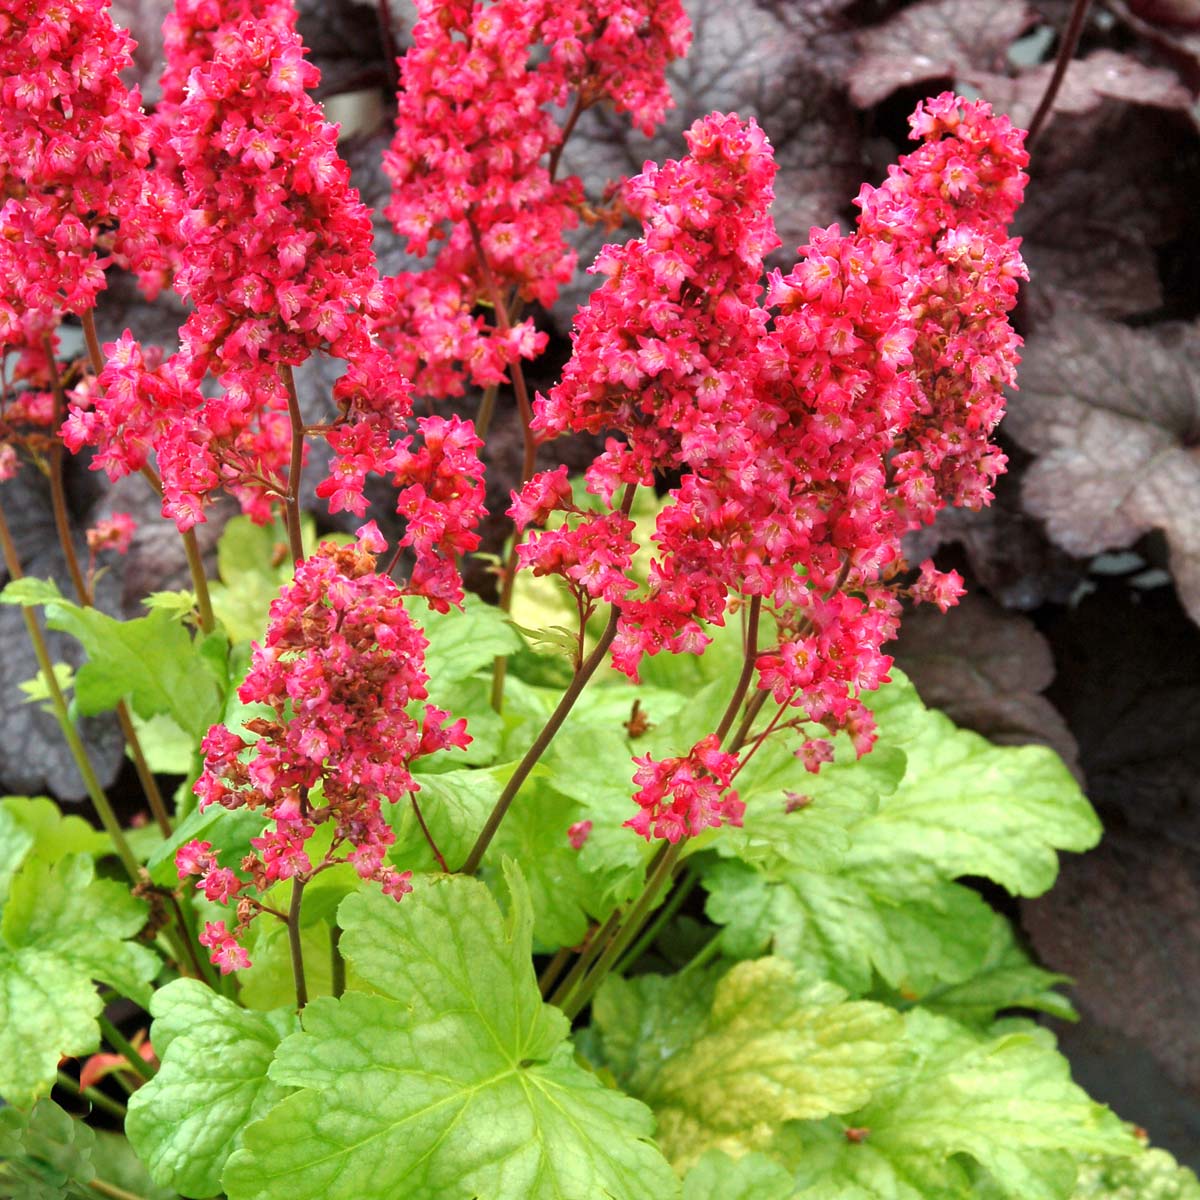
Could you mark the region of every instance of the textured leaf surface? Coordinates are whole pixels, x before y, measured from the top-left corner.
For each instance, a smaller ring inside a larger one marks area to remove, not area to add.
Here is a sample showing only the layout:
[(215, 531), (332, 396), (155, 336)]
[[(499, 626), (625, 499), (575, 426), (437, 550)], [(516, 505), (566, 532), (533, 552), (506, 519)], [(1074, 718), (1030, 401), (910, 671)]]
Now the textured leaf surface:
[(685, 1176), (683, 1187), (683, 1200), (786, 1200), (793, 1195), (793, 1182), (790, 1173), (777, 1163), (761, 1154), (752, 1153), (735, 1160), (722, 1151), (707, 1151)]
[(1200, 1200), (1200, 1185), (1193, 1171), (1178, 1164), (1172, 1155), (1164, 1150), (1151, 1148), (1142, 1153), (1126, 1158), (1089, 1157), (1080, 1165), (1078, 1179), (1072, 1200)]
[(150, 949), (126, 941), (142, 928), (147, 910), (123, 885), (94, 879), (93, 861), (88, 854), (70, 855), (53, 864), (31, 858), (12, 880), (0, 927), (0, 1097), (23, 1106), (51, 1088), (59, 1058), (94, 1051), (100, 1037), (95, 1019), (102, 1006), (92, 979), (99, 979), (141, 1003), (149, 1002), (149, 982), (158, 970), (158, 958)]
[(125, 1132), (157, 1183), (175, 1188), (186, 1197), (207, 1197), (221, 1191), (220, 1176), (229, 1156), (240, 1145), (243, 1128), (270, 1108), (290, 1090), (268, 1079), (267, 1072), (279, 1042), (299, 1026), (294, 1014), (285, 1010), (269, 1013), (247, 1012), (194, 979), (178, 979), (157, 992), (151, 1005), (153, 1042), (163, 1065), (153, 1079), (140, 1088), (130, 1100)]
[(1052, 885), (1057, 871), (1057, 850), (1083, 851), (1097, 844), (1102, 828), (1090, 805), (1058, 756), (1041, 746), (997, 747), (969, 731), (959, 730), (943, 714), (925, 709), (907, 681), (895, 683), (877, 692), (872, 701), (885, 737), (897, 736), (909, 760), (903, 782), (876, 812), (853, 828), (847, 862), (866, 869), (900, 859), (918, 863), (944, 878), (981, 874), (1019, 895), (1038, 895)]
[[(1067, 1063), (1041, 1031), (1009, 1033), (996, 1037), (978, 1037), (952, 1021), (916, 1010), (905, 1018), (915, 1063), (905, 1075), (877, 1091), (870, 1104), (845, 1119), (845, 1127), (861, 1131), (858, 1140), (836, 1135), (836, 1122), (822, 1130), (793, 1124), (777, 1147), (797, 1169), (797, 1180), (813, 1190), (799, 1192), (808, 1200), (843, 1195), (836, 1188), (855, 1183), (870, 1197), (962, 1196), (951, 1156), (968, 1155), (988, 1171), (1001, 1194), (1016, 1200), (1067, 1200), (1074, 1180), (1073, 1156), (1090, 1153), (1134, 1154), (1139, 1146), (1110, 1111), (1093, 1102), (1071, 1082)], [(941, 1192), (916, 1181), (942, 1175)]]
[(468, 1200), (480, 1196), (597, 1200), (609, 1196), (665, 1200), (678, 1194), (678, 1182), (648, 1139), (654, 1124), (644, 1106), (606, 1087), (572, 1060), (565, 1017), (542, 1003), (530, 963), (532, 912), (520, 877), (510, 873), (514, 909), (506, 921), (482, 883), (457, 876), (424, 881), (400, 904), (373, 892), (350, 895), (340, 909), (345, 955), (377, 995), (349, 992), (339, 1000), (319, 999), (305, 1009), (304, 1031), (283, 1042), (270, 1073), (277, 1083), (303, 1088), (246, 1131), (245, 1147), (228, 1164), (223, 1183), (232, 1200), (383, 1200), (400, 1194), (411, 1200)]
[(1150, 528), (1164, 531), (1171, 553), (1171, 571), (1181, 599), (1195, 620), (1200, 620), (1200, 461), (1193, 446), (1200, 431), (1200, 337), (1194, 327), (1179, 332), (1174, 347), (1154, 333), (1066, 313), (1028, 341), (1022, 366), (1021, 389), (1011, 400), (1007, 427), (1023, 446), (1040, 456), (1025, 475), (1024, 496), (1030, 511), (1043, 518), (1052, 537), (1071, 553), (1082, 556), (1129, 545)]
[(27, 578), (5, 588), (5, 603), (44, 604), (48, 628), (71, 634), (82, 644), (89, 658), (75, 675), (75, 698), (81, 712), (90, 716), (112, 709), (126, 697), (142, 718), (165, 712), (182, 728), (199, 737), (219, 715), (220, 703), (217, 681), (185, 627), (168, 612), (160, 608), (143, 617), (122, 622), (95, 608), (84, 608), (59, 597), (55, 585)]
[[(908, 682), (898, 679), (871, 698), (880, 724), (880, 741), (863, 766), (882, 755), (875, 775), (849, 767), (813, 777), (782, 759), (772, 784), (780, 789), (793, 773), (795, 788), (812, 790), (801, 810), (780, 816), (778, 799), (770, 803), (765, 851), (755, 843), (755, 809), (750, 803), (744, 832), (723, 842), (759, 868), (736, 862), (710, 862), (704, 871), (709, 916), (723, 926), (723, 949), (734, 957), (751, 958), (773, 948), (802, 967), (862, 995), (870, 991), (875, 973), (904, 996), (919, 997), (938, 987), (965, 983), (988, 967), (998, 919), (976, 893), (951, 882), (962, 875), (988, 876), (1018, 894), (1039, 894), (1054, 880), (1058, 848), (1083, 849), (1095, 843), (1100, 825), (1073, 778), (1056, 755), (1042, 747), (1001, 748), (954, 726), (945, 716), (925, 709)], [(807, 821), (824, 812), (839, 825), (822, 855), (805, 851)], [(795, 851), (786, 845), (788, 821), (794, 821)], [(903, 763), (903, 778), (896, 783), (895, 762)]]
[[(598, 1000), (595, 1019), (606, 1038), (613, 1029), (619, 1078), (655, 1109), (660, 1121), (659, 1142), (677, 1167), (686, 1166), (710, 1146), (742, 1153), (768, 1143), (777, 1127), (790, 1120), (809, 1120), (856, 1109), (897, 1072), (905, 1053), (901, 1048), (902, 1018), (891, 1009), (870, 1002), (846, 1002), (845, 993), (830, 984), (805, 984), (794, 966), (781, 958), (771, 958), (737, 964), (715, 985), (709, 1010), (700, 1015), (688, 978), (663, 983), (615, 980), (605, 986), (611, 998)], [(653, 1013), (638, 1021), (639, 1039), (631, 1045), (629, 1010), (645, 995)]]
[(974, 67), (1003, 68), (1008, 47), (1033, 20), (1033, 13), (1019, 0), (922, 0), (859, 35), (860, 56), (848, 74), (851, 96), (860, 107), (868, 107), (884, 99), (896, 89), (935, 80), (953, 79)]

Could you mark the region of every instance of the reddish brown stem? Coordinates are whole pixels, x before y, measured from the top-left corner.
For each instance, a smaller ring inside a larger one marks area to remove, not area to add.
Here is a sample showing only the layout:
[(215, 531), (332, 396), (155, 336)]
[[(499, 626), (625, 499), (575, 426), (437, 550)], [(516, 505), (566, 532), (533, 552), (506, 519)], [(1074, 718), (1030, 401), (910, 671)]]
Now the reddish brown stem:
[(289, 417), (291, 425), (291, 450), (287, 493), (285, 497), (285, 516), (291, 554), (295, 563), (302, 561), (304, 557), (300, 511), (300, 490), (303, 462), (303, 441), (305, 432), (292, 370), (284, 364), (279, 369), (287, 392)]
[(1090, 6), (1090, 0), (1075, 0), (1073, 5), (1056, 58), (1053, 72), (1029, 125), (1026, 140), (1026, 149), (1032, 149), (1049, 117), (1054, 103), (1079, 42)]
[(443, 873), (449, 874), (450, 870), (431, 833), (425, 821), (415, 793), (409, 792), (410, 800), (415, 815), (422, 832), (431, 850)]

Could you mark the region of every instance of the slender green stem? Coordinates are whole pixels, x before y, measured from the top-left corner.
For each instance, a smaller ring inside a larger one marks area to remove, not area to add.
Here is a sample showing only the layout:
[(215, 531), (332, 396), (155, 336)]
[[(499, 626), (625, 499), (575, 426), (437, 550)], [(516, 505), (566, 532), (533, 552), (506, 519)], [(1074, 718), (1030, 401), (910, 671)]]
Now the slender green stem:
[(54, 359), (53, 342), (49, 333), (42, 338), (49, 367), (51, 387), (54, 398), (54, 421), (53, 436), (48, 456), (52, 511), (59, 540), (75, 592), (83, 605), (92, 605), (92, 595), (82, 571), (71, 533), (64, 483), (63, 458), (65, 447), (58, 433), (66, 416), (66, 399)]
[[(196, 599), (200, 628), (205, 634), (213, 632), (216, 624), (201, 553), (194, 529), (189, 529), (180, 533)], [(162, 483), (154, 469), (147, 464), (142, 467), (140, 473), (161, 498), (163, 492)]]
[(602, 663), (617, 630), (618, 609), (614, 606), (603, 634), (592, 653), (576, 674), (540, 733), (515, 770), (497, 801), (460, 872), (469, 875), (474, 874), (512, 802), (534, 766), (550, 744), (588, 682)]
[[(52, 443), (49, 455), (49, 479), (54, 520), (59, 541), (79, 603), (87, 608), (94, 605), (94, 597), (81, 568), (71, 531), (64, 482), (63, 455), (65, 447), (57, 434)], [(122, 699), (116, 707), (118, 721), (152, 813), (164, 836), (169, 837), (172, 832), (171, 823), (154, 775), (149, 769), (127, 705)], [(50, 367), (52, 389), (55, 400), (55, 431), (60, 428), (65, 417), (66, 401), (59, 375), (54, 362), (52, 342), (48, 334), (44, 341)]]
[(291, 555), (295, 563), (302, 561), (304, 557), (300, 511), (300, 491), (303, 462), (303, 442), (305, 431), (293, 374), (289, 366), (280, 366), (280, 372), (287, 392), (289, 417), (291, 426), (291, 450), (287, 492), (285, 498), (285, 515)]
[(102, 1034), (115, 1051), (123, 1055), (127, 1061), (130, 1069), (144, 1080), (153, 1079), (157, 1069), (153, 1064), (143, 1059), (136, 1049), (105, 1016), (102, 1012), (97, 1018)]
[(182, 532), (181, 536), (197, 602), (200, 628), (204, 634), (212, 633), (216, 626), (202, 555), (194, 528)]
[(587, 975), (560, 1007), (571, 1020), (589, 1003), (596, 990), (640, 931), (646, 919), (653, 910), (664, 887), (669, 880), (687, 842), (682, 840), (669, 846), (660, 856), (647, 881), (641, 894), (630, 909), (620, 927)]
[(492, 383), (487, 386), (483, 393), (475, 420), (475, 434), (485, 442), (494, 412), (496, 398), (498, 393), (498, 384)]
[(306, 1006), (308, 999), (302, 948), (300, 923), (302, 899), (305, 883), (299, 876), (294, 876), (291, 899), (287, 923), (292, 968), (298, 1011)]
[[(53, 710), (74, 761), (99, 818), (132, 882), (139, 883), (139, 866), (105, 793), (96, 776), (83, 743), (70, 718), (67, 703), (53, 670), (53, 663), (34, 609), (22, 605), (22, 613), (41, 674), (45, 680)], [(24, 574), (3, 510), (0, 505), (0, 549), (11, 580), (23, 579)]]
[(340, 943), (342, 932), (341, 928), (335, 924), (330, 927), (331, 977), (331, 992), (335, 998), (340, 997), (345, 992), (345, 961), (340, 949)]
[(88, 1182), (87, 1186), (100, 1195), (108, 1197), (112, 1200), (146, 1200), (143, 1196), (129, 1191), (116, 1185), (107, 1182), (98, 1178), (94, 1178)]
[(125, 1106), (94, 1087), (81, 1088), (78, 1081), (64, 1071), (58, 1070), (56, 1076), (57, 1083), (74, 1094), (87, 1100), (95, 1106), (122, 1120), (125, 1118), (127, 1111)]
[(697, 872), (689, 868), (659, 912), (637, 940), (629, 949), (614, 969), (619, 973), (623, 973), (636, 963), (654, 943), (668, 922), (673, 918), (692, 892), (699, 881), (699, 876)]
[(543, 998), (547, 997), (573, 952), (572, 947), (566, 946), (559, 949), (539, 974), (538, 981), (539, 990)]
[(147, 762), (127, 704), (122, 700), (117, 705), (116, 714), (142, 788), (157, 825), (165, 838), (169, 838), (174, 830), (156, 779)]
[(607, 945), (619, 926), (621, 915), (621, 909), (614, 909), (603, 925), (593, 930), (568, 974), (555, 989), (548, 1002), (561, 1008), (566, 1000), (595, 960)]
[(677, 974), (676, 979), (704, 965), (716, 957), (720, 952), (721, 935), (718, 930), (709, 940)]

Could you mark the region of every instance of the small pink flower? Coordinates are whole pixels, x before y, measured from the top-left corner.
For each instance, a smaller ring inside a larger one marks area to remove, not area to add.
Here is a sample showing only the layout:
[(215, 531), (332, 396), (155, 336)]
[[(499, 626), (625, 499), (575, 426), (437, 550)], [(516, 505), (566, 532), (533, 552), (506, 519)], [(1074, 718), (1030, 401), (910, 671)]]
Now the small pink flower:
[(567, 834), (568, 841), (573, 849), (580, 850), (586, 842), (593, 828), (592, 820), (583, 820), (572, 824), (568, 827)]
[(112, 549), (122, 555), (128, 551), (137, 525), (128, 513), (114, 512), (110, 518), (100, 521), (87, 531), (86, 537), (89, 550), (94, 554), (106, 549)]

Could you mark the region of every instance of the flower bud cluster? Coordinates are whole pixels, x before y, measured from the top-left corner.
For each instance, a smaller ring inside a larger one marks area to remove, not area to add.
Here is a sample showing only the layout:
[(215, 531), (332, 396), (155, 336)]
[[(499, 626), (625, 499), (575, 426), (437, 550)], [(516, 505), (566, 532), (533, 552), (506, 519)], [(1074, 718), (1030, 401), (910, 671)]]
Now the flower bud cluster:
[[(874, 724), (857, 695), (886, 681), (891, 659), (880, 650), (898, 627), (902, 536), (948, 503), (982, 504), (1003, 461), (987, 440), (1002, 410), (1001, 386), (1012, 379), (1019, 341), (1006, 320), (1024, 267), (1007, 230), (1024, 186), (1022, 135), (986, 107), (947, 94), (919, 108), (912, 125), (925, 144), (899, 162), (880, 189), (863, 189), (858, 230), (814, 229), (791, 273), (773, 272), (764, 304), (759, 297), (763, 255), (778, 243), (768, 213), (774, 167), (770, 146), (755, 124), (714, 113), (688, 131), (688, 158), (648, 169), (628, 185), (629, 203), (646, 227), (643, 238), (602, 251), (593, 269), (609, 276), (575, 320), (573, 356), (559, 385), (535, 402), (535, 426), (545, 438), (571, 431), (617, 434), (587, 472), (589, 489), (609, 500), (622, 484), (648, 484), (664, 470), (683, 473), (657, 521), (648, 587), (633, 597), (604, 546), (561, 531), (533, 536), (521, 559), (541, 574), (606, 579), (606, 598), (620, 605), (613, 664), (634, 677), (643, 654), (702, 650), (706, 625), (723, 625), (731, 600), (763, 604), (777, 643), (757, 655), (757, 686), (803, 714), (784, 724), (811, 722), (848, 733), (860, 754), (874, 742)], [(578, 511), (553, 475), (527, 482), (509, 511), (520, 521), (542, 522), (554, 511)], [(961, 580), (926, 566), (910, 594), (946, 607), (961, 593)], [(829, 742), (809, 736), (800, 751), (811, 770), (829, 757)]]
[(102, 245), (107, 233), (136, 203), (149, 153), (149, 129), (137, 89), (126, 89), (118, 74), (132, 63), (133, 39), (113, 25), (106, 0), (8, 0), (0, 11), (0, 273), (0, 347), (28, 345), (53, 332), (64, 312), (80, 313), (92, 307), (103, 284), (109, 246)]
[(550, 306), (574, 271), (575, 255), (564, 238), (583, 208), (582, 184), (576, 176), (557, 180), (552, 159), (564, 137), (550, 110), (574, 100), (580, 108), (608, 100), (650, 134), (671, 102), (663, 73), (667, 63), (685, 51), (691, 34), (679, 0), (651, 3), (626, 0), (574, 0), (566, 5), (540, 0), (418, 0), (412, 47), (401, 59), (396, 137), (383, 162), (395, 190), (386, 213), (412, 253), (423, 257), (436, 243), (436, 258), (428, 270), (405, 273), (387, 282), (387, 314), (380, 322), (381, 333), (421, 392), (432, 395), (459, 395), (467, 379), (480, 387), (501, 381), (513, 360), (537, 356), (546, 341), (529, 320), (490, 325), (474, 310), (493, 301), (493, 292)]
[[(387, 864), (386, 854), (395, 837), (381, 809), (420, 789), (409, 768), (414, 759), (470, 743), (465, 721), (449, 722), (448, 713), (426, 702), (425, 637), (404, 608), (402, 592), (388, 576), (376, 573), (376, 556), (386, 545), (373, 523), (360, 529), (358, 543), (344, 548), (326, 543), (296, 567), (295, 579), (272, 604), (265, 642), (254, 646), (251, 669), (237, 694), (244, 703), (266, 705), (272, 713), (246, 721), (243, 736), (217, 724), (203, 741), (204, 768), (195, 787), (202, 809), (211, 804), (261, 811), (267, 824), (238, 871), (218, 867), (203, 845), (188, 842), (176, 857), (181, 874), (196, 874), (207, 897), (223, 903), (266, 891), (277, 880), (306, 879), (339, 862), (350, 862), (362, 878), (378, 881), (386, 893), (398, 899), (409, 890), (408, 877)], [(257, 911), (253, 903), (240, 905), (238, 927), (233, 933), (214, 933), (214, 963), (237, 958), (230, 945)], [(318, 858), (310, 840), (323, 824), (331, 827)]]

